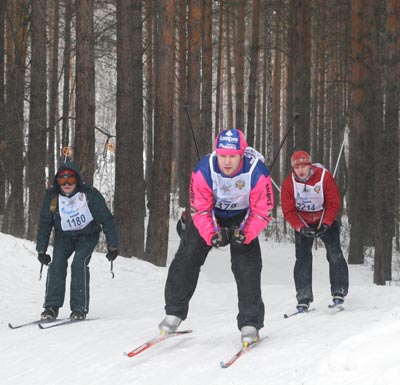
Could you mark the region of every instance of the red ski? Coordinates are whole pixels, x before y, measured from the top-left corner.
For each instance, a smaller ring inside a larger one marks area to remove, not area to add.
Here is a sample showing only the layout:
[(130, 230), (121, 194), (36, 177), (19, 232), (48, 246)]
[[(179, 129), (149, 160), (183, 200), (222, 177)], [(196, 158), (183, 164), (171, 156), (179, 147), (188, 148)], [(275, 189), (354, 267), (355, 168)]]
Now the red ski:
[(232, 358), (225, 362), (221, 361), (220, 363), (220, 367), (223, 368), (227, 368), (229, 367), (245, 354), (252, 350), (255, 347), (263, 340), (268, 337), (263, 337), (263, 338), (256, 341), (246, 346), (242, 346), (238, 352), (232, 356)]
[(173, 333), (165, 334), (160, 334), (147, 341), (141, 345), (129, 352), (126, 352), (123, 354), (129, 357), (133, 357), (141, 353), (151, 347), (161, 342), (173, 337), (180, 336), (185, 334), (192, 333), (192, 330), (184, 330), (182, 331), (178, 331)]

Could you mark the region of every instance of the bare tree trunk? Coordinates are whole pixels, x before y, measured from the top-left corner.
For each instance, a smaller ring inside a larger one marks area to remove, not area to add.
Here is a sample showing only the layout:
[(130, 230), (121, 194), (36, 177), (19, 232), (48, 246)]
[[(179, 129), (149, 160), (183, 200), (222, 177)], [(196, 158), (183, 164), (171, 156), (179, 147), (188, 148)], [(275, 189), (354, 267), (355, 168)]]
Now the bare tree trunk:
[(219, 9), (218, 35), (217, 67), (216, 87), (215, 108), (215, 131), (213, 134), (214, 138), (220, 130), (220, 121), (223, 116), (223, 111), (221, 107), (222, 106), (223, 96), (222, 78), (223, 76), (223, 50), (224, 40), (223, 36), (224, 20), (224, 0), (222, 0), (218, 3), (220, 4)]
[(145, 235), (144, 220), (146, 211), (145, 208), (145, 189), (143, 163), (144, 165), (143, 152), (144, 148), (143, 141), (144, 136), (143, 127), (143, 50), (142, 43), (143, 39), (142, 26), (142, 0), (131, 0), (133, 11), (133, 16), (130, 22), (133, 25), (131, 49), (132, 53), (132, 66), (131, 70), (133, 74), (133, 98), (131, 102), (132, 113), (134, 117), (131, 135), (133, 143), (132, 149), (131, 149), (134, 167), (131, 171), (131, 177), (135, 187), (131, 192), (131, 214), (133, 218), (134, 225), (132, 234), (133, 254), (141, 259), (144, 257), (144, 241)]
[(205, 155), (208, 151), (203, 147), (203, 141), (199, 139), (202, 134), (200, 127), (200, 107), (201, 103), (200, 92), (200, 82), (201, 40), (201, 0), (189, 0), (188, 38), (188, 102), (192, 125), (195, 137), (194, 140), (191, 135), (187, 135), (188, 140), (187, 147), (194, 149), (187, 159), (190, 159), (191, 169), (198, 160), (198, 157), (191, 154), (196, 154), (196, 148), (193, 140), (197, 142), (200, 154), (200, 156)]
[(119, 230), (119, 250), (121, 255), (128, 257), (134, 256), (142, 259), (144, 254), (144, 219), (145, 213), (143, 163), (143, 126), (142, 63), (141, 0), (118, 0), (117, 5), (117, 114), (116, 135), (117, 141), (116, 164), (115, 215), (117, 226)]
[[(203, 148), (203, 140), (201, 139), (202, 133), (200, 129), (200, 108), (201, 102), (200, 98), (201, 88), (200, 80), (201, 36), (201, 0), (189, 0), (188, 31), (188, 38), (187, 93), (187, 102), (190, 119), (185, 137), (185, 156), (187, 168), (185, 171), (185, 177), (184, 186), (189, 190), (190, 176), (191, 172), (200, 157), (204, 155), (208, 152), (206, 148)], [(189, 197), (185, 204), (186, 212), (190, 213)]]
[(3, 232), (22, 238), (25, 234), (25, 223), (23, 197), (23, 178), (24, 162), (23, 158), (24, 142), (24, 99), (25, 77), (26, 62), (27, 40), (29, 21), (29, 1), (25, 0), (17, 3), (9, 2), (7, 10), (7, 69), (6, 110), (5, 153), (5, 163), (6, 177), (9, 184), (8, 188), (10, 192), (8, 198), (6, 206), (2, 229)]
[(51, 41), (51, 49), (49, 71), (49, 106), (48, 129), (48, 156), (49, 178), (51, 182), (60, 159), (60, 154), (58, 147), (56, 155), (54, 151), (56, 139), (56, 132), (58, 105), (58, 74), (59, 34), (59, 0), (55, 0), (52, 4)]
[[(262, 28), (261, 32), (262, 46), (260, 47), (263, 59), (260, 64), (261, 66), (260, 71), (260, 87), (261, 87), (259, 96), (260, 100), (260, 127), (262, 135), (262, 139), (260, 145), (260, 151), (265, 157), (265, 163), (269, 166), (272, 161), (272, 146), (270, 146), (271, 150), (267, 148), (268, 144), (271, 145), (271, 141), (267, 139), (268, 135), (267, 128), (267, 123), (268, 117), (272, 123), (272, 108), (269, 111), (268, 104), (269, 99), (273, 101), (272, 90), (273, 74), (272, 59), (270, 63), (269, 58), (272, 58), (272, 51), (271, 42), (268, 37), (273, 35), (266, 22), (268, 19), (267, 11), (263, 9), (262, 22)], [(270, 132), (272, 132), (272, 125), (271, 123)], [(268, 66), (271, 64), (271, 67)], [(271, 94), (268, 92), (271, 91)]]
[(31, 48), (31, 74), (29, 127), (27, 161), (26, 183), (29, 189), (28, 239), (33, 240), (36, 238), (39, 218), (40, 206), (38, 202), (42, 201), (44, 189), (46, 188), (45, 178), (46, 158), (46, 108), (47, 100), (46, 93), (47, 89), (46, 74), (46, 0), (32, 0)]
[(152, 180), (151, 181), (153, 158), (153, 124), (154, 102), (154, 84), (153, 80), (154, 76), (154, 22), (155, 20), (154, 15), (155, 11), (153, 5), (154, 0), (146, 0), (145, 3), (146, 15), (145, 19), (146, 37), (147, 37), (145, 49), (146, 59), (145, 63), (146, 85), (146, 103), (145, 112), (146, 130), (145, 128), (146, 136), (146, 158), (145, 181), (147, 196), (147, 200), (150, 200), (150, 196)]
[(326, 105), (325, 101), (326, 89), (325, 85), (326, 81), (326, 66), (325, 62), (326, 52), (326, 40), (325, 36), (326, 32), (327, 8), (326, 0), (323, 0), (322, 5), (319, 9), (321, 22), (318, 25), (318, 29), (316, 32), (316, 36), (318, 39), (317, 47), (318, 54), (316, 59), (318, 64), (316, 68), (317, 86), (316, 97), (317, 95), (317, 112), (315, 117), (316, 123), (316, 130), (315, 130), (317, 137), (316, 142), (313, 143), (311, 154), (313, 158), (323, 162), (325, 131), (325, 124), (326, 120), (325, 116), (326, 110)]
[(94, 0), (76, 0), (76, 49), (77, 53), (76, 58), (76, 123), (74, 149), (74, 160), (79, 163), (83, 179), (92, 185), (95, 166), (95, 96), (94, 51), (94, 26), (93, 22)]
[(185, 149), (187, 137), (190, 135), (189, 131), (190, 129), (187, 115), (186, 117), (187, 100), (187, 37), (187, 23), (186, 15), (187, 17), (186, 6), (187, 0), (178, 0), (177, 10), (178, 28), (178, 40), (177, 44), (178, 48), (178, 64), (178, 93), (177, 97), (178, 101), (178, 105), (177, 116), (178, 120), (177, 127), (177, 162), (178, 160), (177, 170), (179, 189), (179, 207), (187, 207), (189, 200), (189, 189), (190, 163), (187, 159), (188, 153)]
[(226, 27), (226, 52), (227, 72), (226, 70), (227, 81), (226, 85), (227, 91), (226, 90), (227, 98), (227, 128), (233, 128), (233, 98), (232, 83), (233, 79), (232, 70), (232, 38), (231, 34), (232, 30), (232, 15), (228, 14), (227, 18)]
[(297, 149), (301, 149), (309, 151), (310, 145), (310, 111), (311, 89), (311, 0), (294, 0), (295, 14), (295, 34), (296, 40), (293, 48), (294, 72), (293, 76), (294, 86), (294, 110), (301, 113), (300, 117), (296, 120), (295, 127), (295, 145)]
[(199, 137), (200, 141), (200, 147), (203, 154), (209, 153), (211, 149), (212, 137), (212, 94), (213, 90), (212, 71), (212, 4), (211, 0), (203, 0), (202, 10), (203, 8), (202, 21), (203, 26), (202, 31), (202, 54), (201, 99), (201, 104), (200, 125), (201, 129)]
[(235, 61), (235, 98), (236, 106), (235, 127), (244, 131), (245, 126), (244, 117), (244, 70), (245, 48), (245, 29), (246, 7), (246, 0), (238, 0), (236, 19), (237, 23), (236, 40), (234, 53)]
[(352, 82), (353, 88), (351, 96), (351, 102), (352, 108), (349, 125), (350, 129), (349, 154), (349, 222), (351, 226), (348, 263), (353, 264), (362, 264), (364, 260), (364, 238), (365, 226), (369, 219), (369, 215), (366, 212), (365, 197), (365, 193), (368, 189), (368, 181), (366, 144), (367, 130), (368, 125), (366, 111), (368, 107), (366, 103), (366, 89), (368, 82), (368, 72), (367, 68), (370, 58), (367, 53), (364, 40), (365, 40), (366, 25), (363, 22), (363, 11), (364, 1), (360, 0), (354, 0), (352, 10), (352, 55), (353, 59), (352, 74)]
[(70, 107), (70, 87), (71, 65), (71, 30), (72, 8), (71, 0), (66, 0), (65, 5), (65, 14), (64, 49), (63, 70), (64, 74), (63, 93), (63, 105), (62, 128), (62, 148), (70, 146), (69, 129)]
[[(288, 25), (287, 40), (287, 55), (286, 59), (287, 63), (286, 79), (286, 117), (285, 119), (287, 124), (292, 121), (294, 112), (298, 113), (300, 112), (295, 110), (294, 97), (295, 90), (294, 87), (295, 82), (294, 80), (295, 72), (294, 74), (295, 50), (296, 41), (295, 36), (295, 15), (296, 11), (293, 5), (289, 2), (290, 6), (288, 12), (286, 21)], [(286, 151), (284, 166), (284, 175), (288, 175), (291, 171), (290, 158), (294, 148), (294, 129), (287, 137), (286, 142), (287, 153)], [(286, 135), (287, 132), (285, 128), (285, 132), (282, 132), (282, 135)]]
[[(375, 252), (374, 275), (374, 283), (383, 285), (392, 279), (392, 241), (395, 234), (396, 191), (398, 187), (399, 163), (398, 164), (399, 154), (398, 132), (399, 120), (399, 105), (400, 45), (400, 4), (394, 0), (387, 2), (386, 40), (387, 44), (386, 50), (386, 84), (385, 123), (377, 133), (376, 140), (378, 146), (375, 164), (376, 172), (379, 177), (379, 183), (375, 184), (376, 191), (375, 195), (380, 197), (375, 202)], [(384, 174), (380, 170), (385, 170)]]
[(247, 139), (249, 146), (254, 146), (255, 122), (256, 91), (257, 83), (257, 79), (259, 55), (259, 41), (260, 19), (260, 0), (253, 0), (252, 7), (252, 33), (250, 51), (250, 71), (248, 93), (247, 135)]
[(4, 45), (5, 39), (5, 18), (7, 2), (6, 0), (0, 2), (0, 215), (4, 215), (5, 205), (5, 187), (6, 175), (4, 167), (5, 165), (4, 153), (5, 149), (5, 97), (4, 99), (5, 91), (4, 83), (5, 77), (5, 60), (4, 62), (5, 54), (5, 49)]
[(155, 139), (154, 146), (156, 150), (154, 154), (153, 180), (150, 207), (149, 220), (147, 230), (145, 260), (159, 266), (166, 266), (168, 253), (169, 213), (170, 199), (172, 148), (173, 116), (174, 76), (174, 63), (175, 31), (174, 27), (175, 13), (175, 7), (174, 0), (159, 0), (158, 4), (157, 27), (155, 50), (155, 88)]
[[(276, 11), (275, 42), (273, 73), (272, 88), (273, 100), (273, 107), (271, 112), (272, 116), (272, 153), (270, 156), (271, 161), (267, 164), (271, 165), (272, 161), (279, 150), (280, 140), (280, 132), (283, 138), (280, 127), (281, 125), (281, 102), (282, 58), (282, 45), (283, 39), (281, 39), (279, 31), (282, 25), (282, 12), (281, 7), (278, 7)], [(276, 159), (276, 164), (273, 170), (271, 170), (273, 180), (280, 185), (280, 161), (282, 154)], [(275, 206), (274, 210), (276, 210)], [(276, 215), (275, 211), (274, 215)]]

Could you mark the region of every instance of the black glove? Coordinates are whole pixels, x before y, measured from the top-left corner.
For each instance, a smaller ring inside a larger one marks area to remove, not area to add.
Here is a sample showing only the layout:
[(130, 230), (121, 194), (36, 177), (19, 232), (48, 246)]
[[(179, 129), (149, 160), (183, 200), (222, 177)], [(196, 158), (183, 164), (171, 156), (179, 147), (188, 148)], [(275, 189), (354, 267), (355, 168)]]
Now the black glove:
[(229, 232), (227, 228), (224, 227), (219, 230), (219, 231), (215, 233), (211, 239), (211, 242), (212, 246), (217, 247), (215, 248), (226, 246), (229, 242)]
[(46, 254), (45, 252), (42, 252), (38, 253), (38, 259), (41, 264), (47, 265), (51, 262), (51, 258), (49, 254)]
[(108, 251), (106, 255), (106, 257), (109, 261), (113, 261), (117, 258), (118, 254), (118, 249), (114, 248), (115, 249), (108, 249)]
[(316, 237), (320, 237), (324, 235), (330, 228), (330, 226), (324, 223), (320, 226), (319, 230), (317, 230), (316, 235)]
[(246, 238), (245, 234), (243, 232), (241, 229), (237, 228), (233, 233), (231, 237), (231, 243), (237, 245), (241, 245), (245, 242)]
[(314, 238), (316, 235), (316, 231), (310, 227), (304, 226), (305, 227), (301, 228), (300, 233), (304, 236), (311, 238)]

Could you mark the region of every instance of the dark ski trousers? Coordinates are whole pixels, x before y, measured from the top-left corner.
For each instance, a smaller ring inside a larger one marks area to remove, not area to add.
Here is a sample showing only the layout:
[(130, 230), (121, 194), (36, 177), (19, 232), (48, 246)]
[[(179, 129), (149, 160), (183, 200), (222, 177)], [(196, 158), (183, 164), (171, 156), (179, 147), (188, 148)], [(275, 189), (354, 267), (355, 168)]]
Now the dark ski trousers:
[[(320, 238), (324, 243), (326, 250), (326, 255), (329, 265), (330, 290), (332, 295), (336, 293), (342, 293), (345, 297), (348, 293), (349, 281), (349, 276), (347, 263), (343, 255), (340, 244), (340, 227), (338, 222), (334, 221), (331, 228)], [(296, 296), (298, 303), (309, 303), (313, 301), (312, 282), (312, 248), (314, 239), (305, 236), (298, 232), (295, 232), (295, 246), (296, 260), (294, 268), (294, 276), (296, 292)]]
[[(177, 316), (183, 320), (187, 318), (189, 302), (193, 295), (196, 288), (201, 267), (204, 263), (208, 254), (212, 247), (207, 245), (191, 220), (186, 226), (185, 234), (181, 241), (179, 248), (169, 268), (165, 290), (166, 314)], [(231, 257), (231, 267), (237, 285), (239, 310), (237, 320), (239, 330), (244, 326), (253, 326), (260, 330), (263, 326), (264, 316), (264, 305), (262, 300), (260, 283), (262, 266), (261, 252), (258, 237), (247, 245), (230, 245)]]
[(89, 264), (93, 251), (98, 242), (99, 233), (87, 235), (80, 235), (75, 237), (55, 236), (53, 252), (53, 258), (48, 270), (47, 277), (44, 307), (54, 306), (58, 307), (62, 307), (64, 302), (68, 264), (68, 260), (75, 251), (71, 267), (70, 306), (71, 310), (79, 310), (88, 313), (89, 309), (89, 285), (90, 281)]

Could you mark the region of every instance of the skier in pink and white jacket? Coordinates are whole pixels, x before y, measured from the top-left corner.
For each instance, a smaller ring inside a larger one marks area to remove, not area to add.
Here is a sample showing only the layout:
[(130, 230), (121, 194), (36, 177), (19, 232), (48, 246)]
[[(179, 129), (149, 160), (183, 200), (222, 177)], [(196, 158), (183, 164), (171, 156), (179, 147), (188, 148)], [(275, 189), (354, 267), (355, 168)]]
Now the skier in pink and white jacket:
[(200, 269), (212, 247), (222, 247), (230, 245), (232, 270), (237, 284), (239, 312), (237, 318), (238, 327), (241, 332), (243, 345), (251, 343), (258, 339), (258, 330), (263, 327), (264, 315), (264, 306), (261, 295), (261, 276), (262, 262), (258, 234), (270, 223), (274, 200), (270, 176), (261, 154), (248, 146), (243, 132), (237, 129), (228, 129), (219, 133), (214, 144), (214, 152), (201, 159), (192, 173), (190, 189), (190, 197), (192, 220), (187, 220), (185, 231), (174, 259), (169, 269), (165, 290), (166, 316), (159, 326), (162, 333), (171, 333), (176, 331), (181, 321), (187, 318), (189, 303), (197, 285)]

